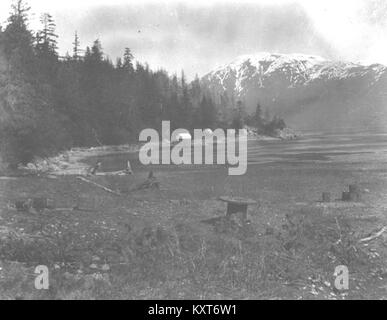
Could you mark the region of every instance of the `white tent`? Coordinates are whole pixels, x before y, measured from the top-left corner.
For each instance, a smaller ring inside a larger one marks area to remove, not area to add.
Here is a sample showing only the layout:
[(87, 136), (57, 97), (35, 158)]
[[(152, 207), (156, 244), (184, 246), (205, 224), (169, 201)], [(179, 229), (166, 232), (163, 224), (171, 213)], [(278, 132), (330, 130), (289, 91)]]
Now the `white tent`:
[(177, 142), (185, 140), (192, 140), (192, 138), (190, 134), (188, 133), (179, 133), (181, 134), (177, 134), (174, 138), (173, 142)]

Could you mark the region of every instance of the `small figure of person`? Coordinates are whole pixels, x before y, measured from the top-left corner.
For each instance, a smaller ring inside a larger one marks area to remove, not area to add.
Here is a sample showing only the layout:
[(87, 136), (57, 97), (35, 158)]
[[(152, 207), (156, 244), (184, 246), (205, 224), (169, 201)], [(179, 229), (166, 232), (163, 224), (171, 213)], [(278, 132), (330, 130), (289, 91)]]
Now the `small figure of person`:
[(133, 171), (132, 170), (130, 161), (128, 159), (127, 163), (127, 167), (125, 171), (126, 174), (131, 175), (133, 174)]
[(154, 175), (153, 171), (150, 171), (148, 177), (146, 181), (138, 185), (134, 190), (135, 191), (149, 189), (160, 189), (160, 183)]
[(102, 165), (102, 162), (100, 161), (99, 160), (93, 168), (91, 168), (90, 174), (92, 175), (96, 175), (96, 174), (100, 169)]

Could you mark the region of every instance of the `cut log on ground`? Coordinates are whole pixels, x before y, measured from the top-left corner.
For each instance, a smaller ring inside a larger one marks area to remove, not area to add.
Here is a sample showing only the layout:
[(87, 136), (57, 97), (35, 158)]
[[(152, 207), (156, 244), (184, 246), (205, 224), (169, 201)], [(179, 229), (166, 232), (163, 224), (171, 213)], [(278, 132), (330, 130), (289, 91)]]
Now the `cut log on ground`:
[(371, 241), (379, 237), (385, 232), (387, 231), (387, 226), (384, 227), (379, 231), (373, 235), (366, 238), (360, 240), (359, 242), (362, 243)]
[(81, 208), (77, 206), (74, 207), (62, 208), (56, 208), (52, 210), (55, 211), (68, 211), (72, 212), (70, 211), (87, 212), (95, 212), (99, 210), (95, 209)]
[[(89, 174), (93, 175), (100, 176), (120, 176), (133, 175), (133, 171), (131, 167), (130, 161), (127, 162), (127, 167), (126, 169), (112, 172), (97, 172), (97, 170), (91, 169), (89, 170), (94, 170), (94, 174), (93, 171)], [(100, 169), (100, 167), (97, 168)]]
[(94, 182), (82, 177), (78, 177), (76, 178), (82, 181), (93, 185), (104, 190), (105, 191), (111, 193), (115, 195), (121, 196), (122, 195), (121, 193), (106, 187), (95, 182)]
[(160, 189), (160, 184), (157, 180), (153, 180), (153, 181), (148, 180), (143, 183), (135, 187), (132, 191), (137, 191), (149, 189)]
[(119, 170), (121, 171), (107, 172), (96, 173), (95, 176), (123, 176), (130, 175), (125, 171), (127, 170)]
[(355, 220), (376, 220), (380, 219), (380, 216), (376, 215), (358, 215), (354, 216), (350, 216), (349, 218)]
[(224, 219), (226, 218), (223, 216), (219, 217), (217, 217), (209, 219), (203, 220), (202, 219), (201, 223), (208, 224), (213, 226), (217, 223), (218, 223)]

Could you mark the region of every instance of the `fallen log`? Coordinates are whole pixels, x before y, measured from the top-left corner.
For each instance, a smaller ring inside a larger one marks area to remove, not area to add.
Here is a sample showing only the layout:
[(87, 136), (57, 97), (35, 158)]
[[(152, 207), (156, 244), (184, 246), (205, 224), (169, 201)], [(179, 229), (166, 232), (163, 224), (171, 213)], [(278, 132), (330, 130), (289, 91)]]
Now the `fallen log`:
[(379, 231), (373, 235), (363, 239), (359, 240), (360, 243), (368, 242), (373, 240), (379, 237), (385, 232), (387, 231), (387, 226), (384, 227)]
[(376, 215), (364, 215), (360, 216), (351, 216), (348, 218), (355, 220), (376, 220), (380, 218), (380, 216)]
[(143, 183), (138, 185), (130, 191), (132, 192), (144, 190), (149, 189), (160, 189), (160, 182), (159, 182), (155, 180), (148, 180)]
[(127, 170), (119, 170), (121, 171), (107, 172), (97, 173), (94, 175), (99, 176), (125, 176), (130, 174), (125, 171)]
[(97, 187), (102, 189), (107, 192), (111, 193), (115, 195), (122, 196), (122, 194), (121, 193), (114, 190), (108, 188), (102, 185), (95, 182), (94, 182), (82, 177), (78, 177), (76, 178), (86, 183), (91, 184)]
[(95, 212), (99, 210), (95, 209), (81, 208), (80, 208), (77, 206), (73, 206), (75, 207), (60, 208), (56, 208), (51, 211), (53, 211), (60, 212), (65, 211), (74, 212), (72, 211), (85, 212)]

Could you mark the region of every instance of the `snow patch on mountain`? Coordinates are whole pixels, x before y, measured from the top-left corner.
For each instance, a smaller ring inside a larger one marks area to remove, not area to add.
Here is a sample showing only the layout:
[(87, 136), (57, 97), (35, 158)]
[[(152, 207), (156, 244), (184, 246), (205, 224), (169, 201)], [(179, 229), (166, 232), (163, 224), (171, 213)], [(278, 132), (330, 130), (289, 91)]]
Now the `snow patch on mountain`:
[[(247, 112), (251, 114), (255, 111), (258, 102), (272, 114), (279, 114), (284, 117), (287, 122), (308, 128), (332, 129), (336, 130), (346, 124), (356, 127), (372, 128), (381, 127), (387, 122), (387, 67), (380, 64), (365, 65), (358, 63), (328, 60), (318, 56), (302, 54), (286, 54), (263, 52), (251, 55), (243, 55), (211, 72), (202, 78), (202, 82), (216, 97), (218, 103), (224, 107), (233, 108), (232, 104), (239, 100), (243, 101)], [(227, 93), (227, 100), (223, 99)]]
[(262, 52), (252, 55), (244, 55), (240, 56), (230, 63), (222, 66), (216, 69), (205, 76), (204, 80), (210, 83), (215, 81), (224, 91), (230, 90), (230, 84), (234, 84), (233, 89), (237, 95), (242, 94), (246, 83), (252, 80), (258, 82), (258, 87), (263, 88), (266, 81), (272, 78), (280, 78), (280, 80), (287, 82), (287, 87), (294, 87), (306, 84), (316, 80), (343, 79), (362, 76), (371, 71), (375, 73), (376, 82), (386, 70), (385, 66), (374, 64), (375, 65), (366, 66), (349, 62), (341, 62), (331, 61), (315, 55), (295, 54), (285, 54)]

